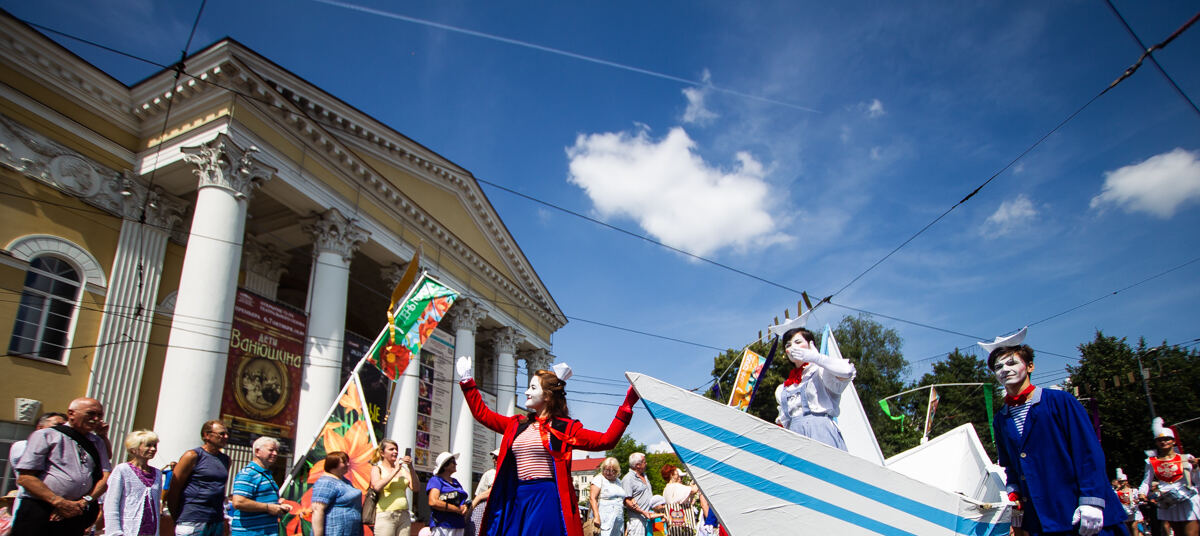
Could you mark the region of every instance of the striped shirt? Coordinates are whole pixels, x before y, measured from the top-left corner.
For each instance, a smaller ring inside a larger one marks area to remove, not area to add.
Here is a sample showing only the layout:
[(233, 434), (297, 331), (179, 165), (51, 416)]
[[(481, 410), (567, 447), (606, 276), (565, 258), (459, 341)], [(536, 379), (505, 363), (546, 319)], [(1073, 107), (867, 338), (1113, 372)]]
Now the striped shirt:
[(1028, 402), (1022, 404), (1010, 407), (1009, 411), (1014, 424), (1018, 432), (1022, 437), (1024, 434), (1024, 426), (1031, 404)]
[(539, 430), (539, 424), (535, 421), (513, 440), (512, 449), (516, 460), (518, 480), (550, 479), (554, 477), (552, 458), (542, 442)]
[[(278, 487), (270, 473), (256, 462), (251, 462), (236, 475), (233, 485), (232, 494), (262, 503), (273, 504), (279, 502)], [(232, 534), (276, 534), (278, 530), (278, 518), (264, 512), (244, 512), (234, 508), (230, 526)]]

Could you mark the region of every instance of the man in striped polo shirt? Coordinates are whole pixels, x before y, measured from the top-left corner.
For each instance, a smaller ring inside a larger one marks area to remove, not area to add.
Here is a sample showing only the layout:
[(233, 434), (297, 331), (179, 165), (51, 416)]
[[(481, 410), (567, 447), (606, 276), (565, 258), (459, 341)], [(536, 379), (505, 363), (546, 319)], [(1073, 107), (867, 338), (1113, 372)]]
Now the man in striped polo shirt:
[(239, 472), (235, 478), (232, 493), (232, 502), (234, 510), (230, 527), (232, 536), (266, 536), (279, 534), (278, 518), (290, 510), (290, 506), (279, 504), (279, 488), (268, 468), (275, 462), (278, 454), (279, 442), (273, 438), (264, 436), (258, 438), (253, 444), (254, 460)]

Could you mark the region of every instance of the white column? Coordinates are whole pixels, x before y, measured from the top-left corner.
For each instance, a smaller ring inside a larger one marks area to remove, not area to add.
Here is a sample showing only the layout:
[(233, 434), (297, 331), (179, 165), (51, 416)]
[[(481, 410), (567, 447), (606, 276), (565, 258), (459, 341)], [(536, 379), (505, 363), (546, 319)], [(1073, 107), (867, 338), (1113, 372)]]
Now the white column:
[(492, 331), (492, 340), (496, 352), (497, 412), (507, 416), (515, 415), (516, 407), (516, 375), (517, 369), (514, 354), (519, 337), (515, 329), (506, 326)]
[(313, 253), (314, 258), (310, 282), (308, 305), (309, 316), (306, 343), (306, 353), (298, 411), (296, 445), (308, 445), (323, 426), (329, 409), (342, 388), (340, 376), (342, 362), (350, 262), (356, 250), (370, 235), (335, 209), (329, 209), (317, 219), (303, 227), (314, 236)]
[(255, 149), (244, 151), (223, 134), (205, 145), (184, 149), (186, 160), (195, 165), (199, 182), (193, 219), (184, 260), (164, 366), (154, 429), (160, 437), (160, 461), (165, 464), (199, 443), (200, 428), (205, 421), (219, 418), (230, 332), (248, 201), (255, 187), (271, 177), (276, 171), (251, 156)]
[(155, 309), (166, 247), (171, 229), (182, 220), (184, 205), (148, 190), (128, 177), (125, 181), (125, 212), (108, 286), (103, 314), (96, 344), (95, 360), (86, 395), (104, 403), (110, 438), (118, 444), (132, 429)]
[(270, 300), (276, 300), (280, 278), (286, 269), (290, 256), (274, 245), (261, 242), (250, 237), (246, 237), (243, 253), (242, 267), (244, 272), (243, 288)]
[(531, 380), (534, 374), (538, 370), (549, 370), (554, 357), (545, 349), (538, 348), (536, 349), (522, 351), (518, 353), (518, 358), (523, 359), (526, 364), (526, 369), (527, 375), (525, 381), (527, 385)]
[[(462, 390), (455, 386), (451, 388), (452, 396), (452, 406), (451, 419), (453, 423), (453, 433), (451, 437), (451, 452), (459, 453), (458, 468), (454, 476), (467, 490), (472, 490), (474, 453), (474, 417), (466, 406)], [(480, 321), (485, 317), (486, 313), (478, 303), (467, 299), (460, 299), (452, 306), (452, 326), (455, 332), (455, 360), (460, 356), (471, 357), (473, 369), (475, 365), (475, 331)]]
[[(416, 413), (419, 392), (418, 379), (420, 364), (419, 359), (413, 359), (408, 366), (396, 384), (389, 410), (387, 429), (385, 435), (398, 443), (401, 453), (406, 449), (415, 446), (416, 423)], [(398, 285), (404, 274), (406, 265), (392, 264), (381, 269), (381, 277), (388, 283), (389, 289), (393, 289)]]

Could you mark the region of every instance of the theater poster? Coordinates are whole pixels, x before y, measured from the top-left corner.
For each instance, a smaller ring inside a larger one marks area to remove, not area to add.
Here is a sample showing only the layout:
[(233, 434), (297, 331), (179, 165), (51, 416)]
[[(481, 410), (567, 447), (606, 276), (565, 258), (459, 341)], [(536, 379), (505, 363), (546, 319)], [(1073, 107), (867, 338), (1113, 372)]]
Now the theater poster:
[(220, 415), (231, 430), (231, 441), (238, 444), (259, 434), (285, 439), (294, 439), (302, 372), (307, 318), (304, 314), (289, 307), (239, 289), (231, 329), (229, 353)]

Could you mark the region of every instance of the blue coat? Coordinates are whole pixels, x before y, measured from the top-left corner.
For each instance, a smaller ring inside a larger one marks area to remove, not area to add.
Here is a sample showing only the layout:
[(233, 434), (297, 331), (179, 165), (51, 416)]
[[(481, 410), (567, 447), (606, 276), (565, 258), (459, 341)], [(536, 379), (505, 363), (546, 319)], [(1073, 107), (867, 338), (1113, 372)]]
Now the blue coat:
[(1034, 390), (1029, 399), (1031, 405), (1026, 418), (1023, 436), (1019, 434), (1006, 405), (993, 417), (999, 463), (1005, 469), (1009, 491), (1018, 491), (1023, 504), (1031, 504), (1035, 516), (1025, 513), (1022, 527), (1031, 533), (1076, 531), (1072, 524), (1073, 514), (1078, 506), (1086, 504), (1102, 508), (1104, 526), (1122, 523), (1128, 517), (1106, 476), (1104, 454), (1085, 410), (1073, 396), (1061, 391), (1039, 388)]

